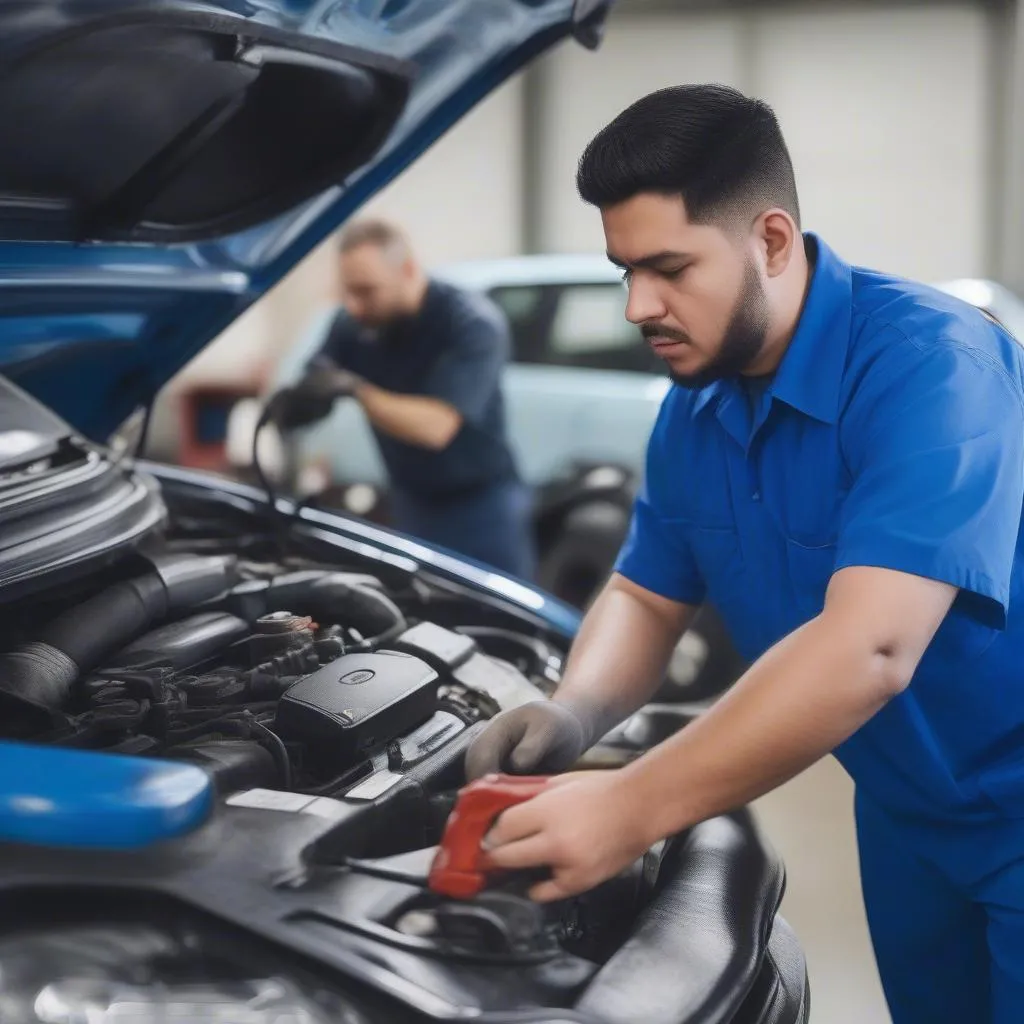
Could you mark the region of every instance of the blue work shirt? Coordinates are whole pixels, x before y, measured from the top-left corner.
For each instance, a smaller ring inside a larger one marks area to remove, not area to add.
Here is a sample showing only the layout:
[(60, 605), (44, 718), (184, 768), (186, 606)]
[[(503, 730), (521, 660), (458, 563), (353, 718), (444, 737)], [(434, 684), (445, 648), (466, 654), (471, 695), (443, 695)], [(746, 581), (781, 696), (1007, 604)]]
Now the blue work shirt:
[(446, 501), (473, 496), (488, 488), (519, 479), (507, 438), (504, 401), (501, 387), (502, 375), (510, 353), (510, 334), (503, 314), (487, 297), (431, 280), (419, 312), (376, 330), (362, 326), (342, 311), (337, 316), (319, 353), (384, 389), (397, 393), (435, 397), (452, 405), (462, 416), (462, 427), (447, 447), (439, 451), (403, 442), (374, 428), (375, 437), (393, 486), (413, 498)]
[(1024, 554), (1019, 540), (1024, 484), (1024, 349), (974, 307), (930, 288), (846, 264), (818, 238), (804, 239), (815, 269), (799, 324), (773, 380), (751, 404), (741, 383), (724, 379), (696, 392), (674, 386), (663, 405), (649, 445), (646, 479), (617, 570), (647, 590), (692, 605), (707, 599), (722, 612), (739, 650), (751, 660), (821, 611), (830, 577), (843, 566), (878, 566), (947, 582), (961, 589), (908, 687), (835, 752), (863, 792), (893, 812), (926, 818), (1024, 816)]

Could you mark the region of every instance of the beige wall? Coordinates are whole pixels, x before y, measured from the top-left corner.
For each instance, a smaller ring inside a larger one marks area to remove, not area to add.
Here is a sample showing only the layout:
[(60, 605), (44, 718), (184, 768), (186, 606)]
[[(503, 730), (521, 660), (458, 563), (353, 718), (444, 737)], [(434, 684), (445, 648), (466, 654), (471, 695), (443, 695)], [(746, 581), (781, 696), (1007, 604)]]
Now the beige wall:
[[(987, 267), (986, 193), (989, 167), (986, 114), (990, 100), (987, 75), (988, 13), (968, 7), (822, 14), (804, 18), (792, 13), (760, 21), (758, 75), (761, 93), (775, 105), (793, 151), (806, 221), (832, 241), (851, 260), (925, 280), (985, 274)], [(814, 53), (817, 75), (800, 69), (800, 54)]]
[(545, 249), (600, 249), (603, 242), (597, 218), (577, 200), (572, 179), (576, 160), (589, 138), (616, 113), (647, 91), (672, 83), (718, 81), (763, 97), (777, 109), (795, 164), (806, 226), (820, 232), (849, 259), (927, 280), (986, 272), (987, 133), (989, 17), (982, 9), (964, 7), (822, 11), (811, 7), (772, 13), (618, 19), (599, 55), (567, 49), (549, 60), (550, 100), (545, 112), (544, 193)]
[(595, 54), (578, 47), (565, 47), (547, 59), (544, 71), (549, 94), (543, 113), (542, 179), (545, 189), (538, 198), (543, 214), (543, 247), (549, 251), (603, 251), (604, 244), (598, 217), (577, 198), (574, 182), (575, 165), (588, 141), (625, 106), (646, 93), (673, 84), (710, 81), (743, 86), (744, 65), (740, 44), (745, 15), (661, 15), (638, 18), (617, 17), (610, 26), (604, 45)]

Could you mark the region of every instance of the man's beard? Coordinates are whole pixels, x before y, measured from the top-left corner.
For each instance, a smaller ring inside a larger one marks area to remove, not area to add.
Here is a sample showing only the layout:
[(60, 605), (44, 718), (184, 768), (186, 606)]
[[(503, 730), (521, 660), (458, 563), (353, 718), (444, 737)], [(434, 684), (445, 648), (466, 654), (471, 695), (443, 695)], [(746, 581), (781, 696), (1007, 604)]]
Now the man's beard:
[[(769, 326), (768, 306), (756, 265), (748, 260), (745, 266), (742, 288), (725, 331), (717, 353), (703, 369), (691, 374), (681, 374), (669, 371), (669, 376), (676, 385), (692, 390), (699, 390), (720, 379), (738, 376), (752, 364), (764, 347)], [(645, 336), (675, 336), (679, 333), (645, 324), (642, 329)]]

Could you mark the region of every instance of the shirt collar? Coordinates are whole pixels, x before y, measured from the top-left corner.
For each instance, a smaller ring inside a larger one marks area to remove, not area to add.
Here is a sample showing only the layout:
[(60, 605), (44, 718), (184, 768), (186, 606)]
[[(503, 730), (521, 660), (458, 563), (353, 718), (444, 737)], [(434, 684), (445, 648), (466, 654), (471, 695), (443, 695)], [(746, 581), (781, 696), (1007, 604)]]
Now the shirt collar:
[[(852, 316), (852, 268), (843, 261), (816, 235), (807, 232), (804, 237), (809, 250), (817, 253), (810, 286), (799, 321), (770, 389), (771, 395), (812, 418), (834, 425), (838, 419), (842, 380), (848, 351)], [(717, 381), (701, 391), (694, 400), (694, 412), (699, 411), (722, 393), (725, 382)]]

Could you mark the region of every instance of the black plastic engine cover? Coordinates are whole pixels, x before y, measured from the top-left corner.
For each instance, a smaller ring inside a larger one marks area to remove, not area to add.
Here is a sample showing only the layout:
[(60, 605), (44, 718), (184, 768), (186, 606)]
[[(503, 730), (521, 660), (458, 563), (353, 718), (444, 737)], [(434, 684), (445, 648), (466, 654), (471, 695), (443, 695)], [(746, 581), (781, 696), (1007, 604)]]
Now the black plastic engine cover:
[(436, 708), (439, 675), (419, 659), (401, 653), (385, 652), (345, 655), (303, 679), (288, 690), (277, 705), (275, 731), (284, 739), (307, 744), (318, 761), (335, 768), (343, 766), (405, 733), (429, 718)]

